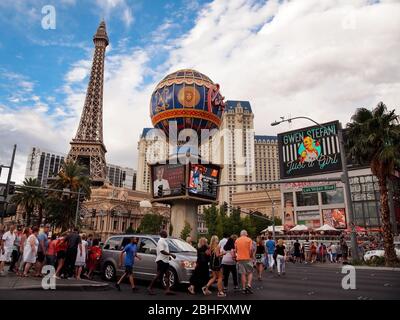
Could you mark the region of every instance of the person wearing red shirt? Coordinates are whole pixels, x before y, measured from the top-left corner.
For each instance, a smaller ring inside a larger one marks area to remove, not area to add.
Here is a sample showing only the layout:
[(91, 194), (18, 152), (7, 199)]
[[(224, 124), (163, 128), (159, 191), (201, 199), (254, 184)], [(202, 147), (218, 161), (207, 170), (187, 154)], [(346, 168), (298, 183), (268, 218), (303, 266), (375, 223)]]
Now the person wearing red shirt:
[(93, 273), (96, 269), (99, 263), (102, 253), (102, 251), (99, 245), (99, 241), (98, 239), (94, 239), (92, 245), (89, 249), (88, 259), (87, 264), (88, 272), (87, 276), (90, 280), (91, 279)]
[(61, 237), (58, 239), (55, 245), (55, 251), (57, 259), (57, 264), (56, 277), (59, 278), (64, 266), (68, 244), (68, 243), (66, 239), (67, 233), (63, 233)]

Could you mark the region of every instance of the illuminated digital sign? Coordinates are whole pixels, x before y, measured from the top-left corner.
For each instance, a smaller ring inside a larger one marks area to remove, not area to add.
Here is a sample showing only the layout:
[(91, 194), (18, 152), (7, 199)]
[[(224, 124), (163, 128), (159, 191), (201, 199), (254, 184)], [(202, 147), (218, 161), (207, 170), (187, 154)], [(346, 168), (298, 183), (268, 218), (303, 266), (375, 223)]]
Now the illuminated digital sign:
[(218, 194), (216, 185), (219, 183), (220, 167), (214, 165), (210, 165), (190, 164), (189, 175), (189, 180), (188, 187), (189, 195), (215, 200), (217, 199), (217, 194)]
[(307, 176), (312, 175), (330, 172), (341, 171), (342, 169), (340, 154), (340, 148), (338, 134), (339, 122), (335, 121), (317, 126), (309, 127), (284, 133), (278, 134), (278, 141), (280, 168), (280, 175), (281, 179)]
[(178, 196), (182, 195), (182, 184), (186, 185), (185, 184), (185, 165), (179, 164), (168, 164), (164, 165), (158, 165), (152, 166), (152, 186), (153, 196), (156, 198), (169, 197)]

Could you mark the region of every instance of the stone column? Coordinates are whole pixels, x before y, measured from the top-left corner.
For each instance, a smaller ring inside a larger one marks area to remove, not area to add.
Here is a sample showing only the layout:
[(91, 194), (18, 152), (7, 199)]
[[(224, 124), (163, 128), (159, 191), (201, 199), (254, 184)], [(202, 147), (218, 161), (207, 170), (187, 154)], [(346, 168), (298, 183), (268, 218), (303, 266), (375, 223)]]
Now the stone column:
[(198, 216), (197, 212), (198, 208), (197, 204), (190, 200), (177, 200), (171, 207), (171, 223), (173, 227), (173, 232), (172, 236), (176, 237), (180, 237), (182, 231), (185, 225), (185, 220), (189, 223), (192, 229), (190, 234), (193, 240), (197, 239), (198, 220)]

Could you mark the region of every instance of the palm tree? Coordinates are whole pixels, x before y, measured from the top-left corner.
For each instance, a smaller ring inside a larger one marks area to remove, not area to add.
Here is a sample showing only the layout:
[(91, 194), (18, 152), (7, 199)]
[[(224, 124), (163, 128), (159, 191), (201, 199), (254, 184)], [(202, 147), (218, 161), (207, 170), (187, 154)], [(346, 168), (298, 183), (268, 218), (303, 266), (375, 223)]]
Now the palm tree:
[(17, 194), (12, 198), (12, 202), (16, 204), (24, 207), (24, 213), (23, 217), (29, 227), (31, 221), (31, 217), (35, 209), (38, 208), (39, 212), (39, 224), (41, 223), (42, 215), (42, 210), (45, 203), (45, 194), (43, 190), (38, 188), (42, 187), (39, 180), (31, 178), (27, 178), (23, 181), (23, 185), (17, 188)]
[(384, 239), (385, 259), (387, 265), (393, 265), (397, 260), (396, 254), (394, 249), (393, 236), (390, 218), (390, 212), (388, 198), (388, 179), (393, 173), (395, 168), (400, 168), (400, 133), (399, 116), (395, 114), (395, 110), (388, 111), (386, 105), (381, 102), (372, 111), (365, 108), (359, 108), (352, 117), (352, 122), (347, 125), (347, 134), (348, 138), (346, 144), (351, 157), (360, 163), (369, 163), (372, 173), (377, 177), (380, 190), (380, 212)]
[(85, 174), (86, 168), (73, 161), (68, 161), (63, 164), (61, 171), (58, 174), (56, 178), (52, 181), (51, 186), (54, 189), (62, 190), (63, 189), (68, 189), (74, 192), (78, 192), (80, 190), (89, 197), (90, 195), (90, 181), (89, 177)]
[[(51, 184), (51, 189), (63, 190), (67, 189), (73, 192), (80, 192), (81, 194), (79, 201), (90, 198), (91, 191), (90, 186), (91, 185), (89, 177), (85, 175), (86, 168), (73, 161), (69, 161), (64, 163), (61, 170)], [(71, 193), (66, 196), (61, 192), (52, 192), (46, 206), (46, 210), (48, 213), (48, 220), (56, 226), (65, 230), (73, 226), (75, 217), (76, 206), (78, 201), (76, 193), (72, 194)]]

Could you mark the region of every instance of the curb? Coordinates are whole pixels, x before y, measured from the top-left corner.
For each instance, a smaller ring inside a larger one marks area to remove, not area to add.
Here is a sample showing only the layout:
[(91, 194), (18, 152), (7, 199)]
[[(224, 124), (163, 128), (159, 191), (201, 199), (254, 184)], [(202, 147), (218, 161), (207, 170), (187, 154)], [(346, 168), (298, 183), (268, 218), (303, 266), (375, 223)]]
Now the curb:
[[(104, 291), (109, 289), (110, 285), (106, 283), (93, 283), (83, 284), (79, 283), (73, 284), (56, 284), (56, 290), (69, 291)], [(36, 283), (34, 284), (19, 285), (4, 287), (0, 287), (0, 291), (17, 290), (36, 290), (51, 291), (55, 291), (51, 289), (46, 290), (42, 287), (41, 283)]]
[(56, 289), (52, 290), (53, 289), (49, 289), (47, 290), (43, 289), (41, 285), (37, 285), (19, 286), (18, 287), (2, 289), (3, 290), (33, 290), (54, 291), (58, 290), (67, 291), (104, 291), (109, 289), (109, 285), (108, 284), (102, 285), (103, 284), (95, 285), (84, 285), (78, 284), (66, 285), (60, 284), (62, 285), (56, 285)]

